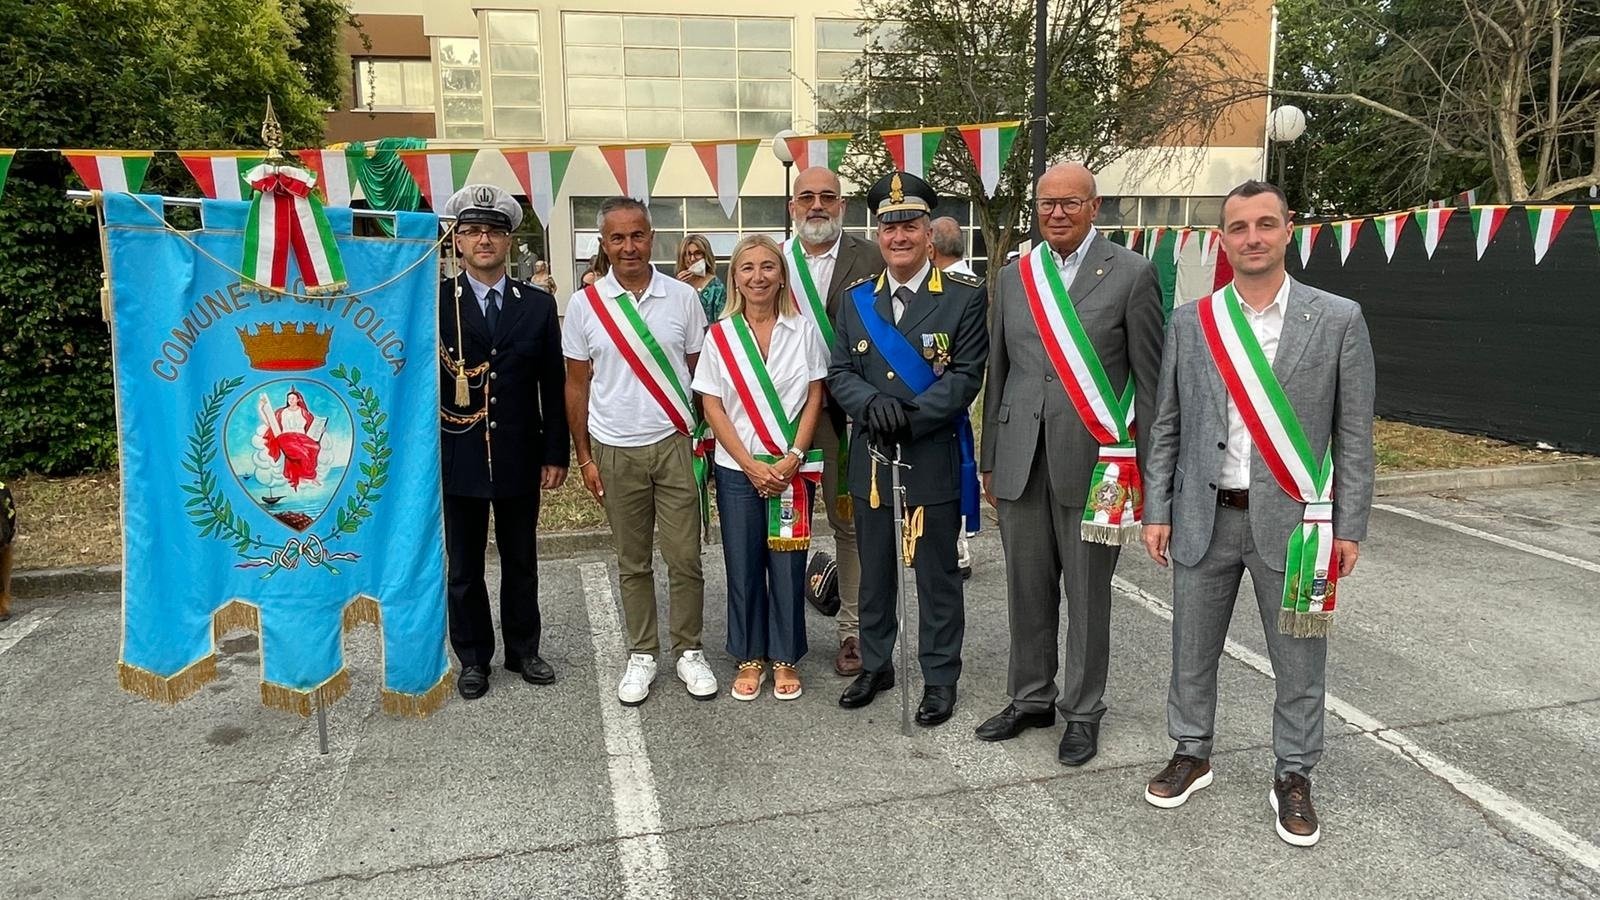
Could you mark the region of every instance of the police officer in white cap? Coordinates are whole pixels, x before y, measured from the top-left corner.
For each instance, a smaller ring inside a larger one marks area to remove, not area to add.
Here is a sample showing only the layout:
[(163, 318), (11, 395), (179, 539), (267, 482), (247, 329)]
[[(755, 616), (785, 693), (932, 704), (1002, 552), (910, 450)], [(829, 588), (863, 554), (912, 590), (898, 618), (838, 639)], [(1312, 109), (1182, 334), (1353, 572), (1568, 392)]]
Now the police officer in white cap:
[(514, 231), (524, 216), (516, 198), (494, 185), (467, 185), (446, 203), (442, 215), (455, 217), (454, 245), (463, 272), (441, 283), (440, 336), (442, 457), (450, 640), (462, 667), (457, 689), (464, 699), (477, 699), (488, 690), (495, 638), (484, 575), (490, 508), (494, 511), (495, 534), (501, 562), (500, 605), (505, 667), (534, 685), (554, 682), (554, 669), (541, 658), (536, 536), (540, 491), (559, 488), (569, 468), (569, 435), (565, 410), (565, 373), (555, 299), (543, 289), (507, 277), (507, 261)]

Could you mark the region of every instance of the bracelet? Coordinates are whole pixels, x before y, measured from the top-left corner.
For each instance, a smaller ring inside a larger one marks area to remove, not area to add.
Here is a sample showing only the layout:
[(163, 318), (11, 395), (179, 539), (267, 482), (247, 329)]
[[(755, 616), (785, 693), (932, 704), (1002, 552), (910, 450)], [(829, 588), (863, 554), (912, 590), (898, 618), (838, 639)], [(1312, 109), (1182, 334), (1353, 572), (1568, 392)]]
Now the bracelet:
[(590, 460), (580, 463), (578, 467), (581, 470), (591, 465), (594, 465), (594, 460), (591, 458)]

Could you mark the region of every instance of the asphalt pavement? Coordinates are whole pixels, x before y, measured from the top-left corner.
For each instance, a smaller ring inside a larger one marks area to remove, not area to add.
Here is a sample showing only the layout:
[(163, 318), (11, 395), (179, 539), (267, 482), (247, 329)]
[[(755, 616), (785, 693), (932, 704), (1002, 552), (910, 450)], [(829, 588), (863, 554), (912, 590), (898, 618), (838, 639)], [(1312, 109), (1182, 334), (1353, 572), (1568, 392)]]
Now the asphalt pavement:
[[(427, 721), (389, 718), (377, 708), (377, 634), (367, 625), (346, 636), (354, 688), (329, 714), (330, 753), (318, 754), (316, 723), (260, 706), (258, 639), (243, 631), (225, 639), (217, 681), (171, 709), (120, 692), (115, 678), (121, 609), (115, 593), (25, 599), (0, 634), (0, 897), (1043, 897), (1600, 897), (1600, 545), (1600, 481), (1381, 499), (1356, 575), (1341, 584), (1341, 622), (1330, 651), (1328, 749), (1312, 780), (1324, 838), (1308, 850), (1278, 840), (1268, 807), (1272, 682), (1255, 605), (1240, 602), (1221, 673), (1215, 785), (1175, 811), (1145, 804), (1142, 787), (1172, 752), (1163, 721), (1170, 648), (1170, 578), (1138, 554), (1125, 551), (1116, 583), (1112, 667), (1099, 757), (1077, 770), (1055, 762), (1061, 725), (997, 745), (976, 741), (971, 729), (1005, 704), (1007, 630), (1001, 545), (993, 527), (976, 540), (977, 570), (969, 583), (966, 663), (955, 719), (907, 738), (899, 733), (900, 690), (921, 691), (913, 677), (863, 711), (839, 709), (833, 622), (811, 613), (802, 699), (694, 702), (663, 661), (652, 699), (637, 709), (620, 708), (613, 693), (623, 663), (614, 562), (598, 552), (541, 564), (546, 653), (559, 680), (537, 688), (498, 668), (484, 700), (452, 701)], [(734, 666), (725, 651), (721, 550), (707, 546), (706, 647), (726, 690)]]

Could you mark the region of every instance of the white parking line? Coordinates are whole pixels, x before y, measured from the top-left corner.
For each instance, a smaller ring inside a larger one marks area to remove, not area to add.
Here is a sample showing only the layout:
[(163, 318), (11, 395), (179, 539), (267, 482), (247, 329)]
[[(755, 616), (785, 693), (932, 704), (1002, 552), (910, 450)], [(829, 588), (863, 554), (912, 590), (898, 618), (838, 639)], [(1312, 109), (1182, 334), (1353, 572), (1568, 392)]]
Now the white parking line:
[(652, 768), (643, 737), (638, 711), (620, 706), (616, 693), (617, 664), (624, 660), (625, 648), (606, 563), (587, 563), (580, 568), (596, 662), (596, 675), (614, 817), (625, 896), (629, 898), (672, 898), (672, 882)]
[[(1449, 784), (1454, 789), (1486, 810), (1571, 860), (1600, 873), (1600, 848), (1580, 838), (1545, 816), (1523, 805), (1497, 789), (1421, 747), (1408, 736), (1328, 692), (1326, 698), (1327, 710), (1355, 727), (1380, 746)], [(1170, 622), (1172, 611), (1169, 603), (1117, 575), (1113, 580), (1113, 587), (1149, 611)], [(1225, 640), (1225, 653), (1270, 678), (1274, 676), (1268, 658), (1230, 639)]]
[(1500, 545), (1573, 566), (1592, 573), (1600, 574), (1600, 564), (1571, 556), (1537, 546), (1427, 515), (1390, 504), (1374, 503), (1373, 508), (1437, 526), (1462, 534), (1478, 538)]
[(0, 628), (0, 654), (3, 654), (19, 643), (58, 611), (57, 607), (40, 607), (32, 610)]

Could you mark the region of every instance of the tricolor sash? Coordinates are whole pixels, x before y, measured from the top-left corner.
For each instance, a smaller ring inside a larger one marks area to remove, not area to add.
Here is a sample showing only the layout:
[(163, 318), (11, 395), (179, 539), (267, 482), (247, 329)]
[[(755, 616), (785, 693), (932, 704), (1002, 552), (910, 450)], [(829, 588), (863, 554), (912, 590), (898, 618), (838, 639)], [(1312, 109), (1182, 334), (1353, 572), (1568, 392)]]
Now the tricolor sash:
[(1319, 465), (1296, 414), (1243, 313), (1237, 293), (1231, 283), (1200, 302), (1197, 311), (1209, 353), (1266, 466), (1282, 490), (1304, 507), (1301, 525), (1289, 538), (1285, 568), (1285, 585), (1279, 621), (1279, 632), (1297, 637), (1322, 637), (1330, 633), (1336, 598), (1337, 565), (1333, 559), (1333, 465), (1330, 442)]
[[(709, 335), (735, 388), (739, 403), (749, 415), (762, 450), (754, 453), (756, 459), (771, 466), (780, 462), (797, 439), (798, 423), (785, 413), (777, 389), (744, 316), (740, 314), (720, 320), (711, 327)], [(811, 494), (806, 482), (820, 483), (823, 464), (821, 450), (810, 450), (789, 484), (780, 495), (768, 499), (768, 548), (775, 551), (806, 550), (809, 546), (811, 531)]]
[(1047, 245), (1042, 242), (1020, 260), (1019, 271), (1032, 318), (1042, 340), (1045, 353), (1082, 423), (1101, 446), (1091, 480), (1080, 531), (1084, 541), (1123, 546), (1139, 540), (1143, 498), (1142, 481), (1138, 468), (1134, 426), (1134, 382), (1131, 373), (1121, 397), (1115, 391), (1082, 324), (1069, 293)]
[[(915, 393), (919, 394), (933, 385), (938, 378), (931, 365), (898, 329), (879, 315), (875, 307), (876, 287), (875, 282), (867, 281), (856, 286), (849, 294), (870, 339), (898, 377)], [(963, 412), (957, 424), (960, 458), (961, 513), (964, 520), (963, 527), (969, 534), (980, 531), (981, 520), (974, 437), (969, 415)]]
[[(800, 239), (796, 237), (790, 240), (786, 260), (791, 291), (800, 296), (802, 314), (818, 328), (830, 353), (835, 343), (835, 333), (826, 308), (826, 299), (814, 281), (808, 266)], [(847, 478), (841, 476), (837, 483), (836, 509), (843, 518), (850, 519), (852, 512)], [(848, 427), (839, 437), (837, 460), (837, 472), (848, 472)]]

